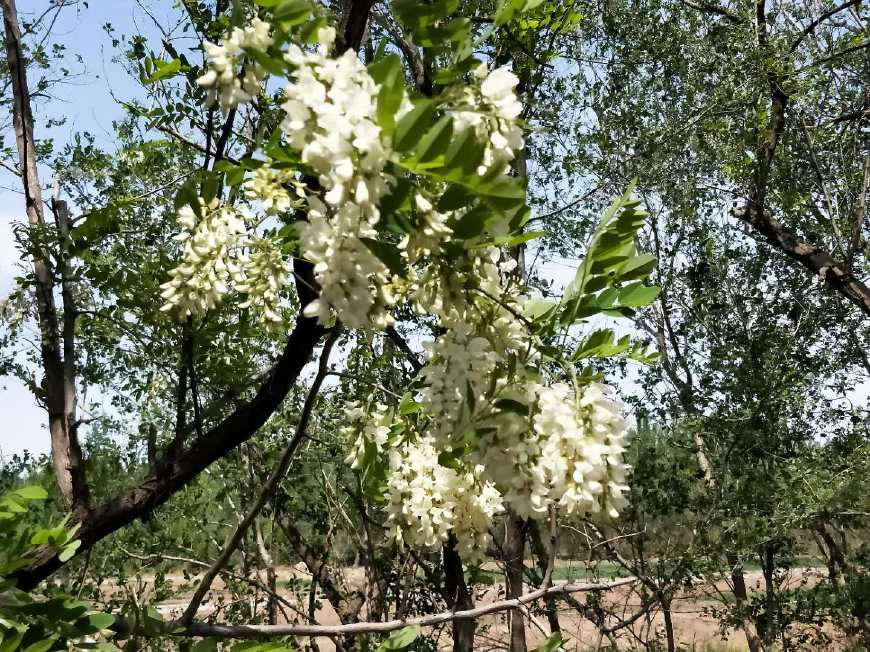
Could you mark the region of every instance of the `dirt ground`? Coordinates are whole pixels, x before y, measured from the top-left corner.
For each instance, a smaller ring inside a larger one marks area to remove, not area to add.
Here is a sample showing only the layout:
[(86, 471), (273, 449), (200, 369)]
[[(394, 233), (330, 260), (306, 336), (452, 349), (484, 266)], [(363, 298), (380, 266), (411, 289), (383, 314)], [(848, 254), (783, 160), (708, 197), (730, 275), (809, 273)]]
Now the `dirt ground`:
[[(723, 601), (731, 596), (725, 579), (705, 580), (700, 577), (690, 591), (678, 596), (672, 604), (672, 617), (676, 638), (686, 649), (707, 652), (735, 652), (747, 649), (745, 634), (740, 630), (732, 630), (723, 637), (711, 610), (722, 607)], [(595, 650), (600, 646), (608, 650), (608, 639), (601, 640), (596, 626), (573, 609), (560, 602), (559, 620), (567, 651)], [(506, 613), (484, 616), (478, 622), (477, 648), (481, 650), (506, 649), (507, 633)], [(631, 649), (635, 635), (648, 641), (656, 630), (663, 633), (665, 623), (660, 610), (649, 617), (641, 617), (618, 635), (619, 649)], [(623, 586), (603, 594), (604, 604), (618, 613), (624, 619), (630, 618), (640, 606), (640, 597), (631, 586)], [(289, 602), (299, 604), (300, 613), (308, 610), (287, 585), (294, 579), (305, 581), (309, 578), (301, 567), (280, 567), (277, 572), (279, 583), (279, 594)], [(528, 613), (527, 626), (531, 649), (549, 634), (546, 616), (538, 610)], [(785, 579), (787, 585), (794, 586), (803, 582), (813, 584), (824, 579), (823, 568), (798, 568), (791, 571)], [(505, 598), (501, 586), (475, 586), (475, 603), (481, 605)], [(178, 616), (187, 604), (186, 596), (161, 603), (160, 610), (167, 618)], [(321, 608), (314, 614), (319, 624), (339, 624), (337, 616), (326, 600), (321, 600)], [(763, 577), (759, 571), (745, 572), (747, 591), (763, 591)], [(348, 568), (344, 572), (347, 585), (364, 586), (364, 573), (362, 568)], [(450, 649), (450, 627), (445, 625), (437, 631), (440, 647)], [(328, 638), (317, 638), (317, 644), (320, 652), (331, 652), (336, 648)], [(215, 610), (214, 602), (209, 602), (200, 609), (199, 618), (205, 618)], [(227, 597), (219, 580), (214, 585), (213, 598)], [(177, 585), (183, 582), (182, 576), (171, 575), (167, 577)], [(586, 598), (581, 592), (573, 596), (582, 603)], [(835, 644), (830, 650), (842, 649), (841, 645)], [(308, 595), (305, 589), (300, 595)]]

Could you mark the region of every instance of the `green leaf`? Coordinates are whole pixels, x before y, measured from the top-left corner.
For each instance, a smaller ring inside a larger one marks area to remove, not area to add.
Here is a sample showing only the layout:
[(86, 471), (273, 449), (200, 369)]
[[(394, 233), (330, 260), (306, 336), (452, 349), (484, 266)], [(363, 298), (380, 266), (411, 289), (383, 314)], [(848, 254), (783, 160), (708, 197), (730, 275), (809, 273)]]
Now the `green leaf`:
[(20, 645), (24, 635), (22, 632), (14, 631), (3, 634), (2, 642), (0, 642), (0, 652), (14, 652), (20, 649)]
[(115, 622), (115, 617), (107, 613), (91, 613), (75, 622), (75, 626), (80, 632), (81, 635), (92, 634), (110, 628)]
[(461, 239), (470, 239), (482, 235), (485, 231), (486, 220), (491, 216), (491, 211), (486, 207), (479, 203), (461, 216), (456, 223), (451, 226), (455, 237)]
[(217, 652), (218, 648), (218, 643), (217, 639), (211, 638), (206, 638), (200, 640), (192, 646), (190, 652)]
[(27, 500), (44, 500), (48, 498), (48, 494), (42, 487), (31, 485), (17, 489), (14, 493)]
[[(382, 198), (380, 207), (382, 215), (389, 217), (406, 205), (410, 209), (409, 200), (411, 189), (411, 185), (407, 178), (403, 177), (399, 177), (389, 192)], [(409, 232), (402, 229), (400, 232), (404, 233)]]
[(151, 84), (162, 79), (170, 77), (174, 75), (180, 71), (182, 66), (180, 59), (174, 59), (167, 62), (158, 59), (153, 61), (155, 69), (153, 73), (148, 76), (143, 80), (145, 84)]
[(180, 187), (174, 199), (174, 208), (177, 210), (186, 205), (190, 206), (198, 217), (202, 218), (202, 208), (200, 204), (197, 189), (193, 180), (188, 180)]
[(546, 231), (530, 231), (515, 235), (501, 236), (475, 246), (476, 247), (502, 246), (505, 247), (515, 247), (521, 244), (547, 235)]
[(421, 162), (430, 162), (446, 152), (450, 143), (453, 132), (453, 120), (448, 116), (444, 116), (431, 128), (421, 140), (415, 151), (417, 160)]
[(389, 54), (369, 65), (368, 72), (380, 87), (377, 102), (377, 121), (386, 135), (392, 134), (395, 128), (395, 116), (401, 104), (404, 92), (404, 75), (401, 60), (397, 54)]
[(309, 0), (285, 0), (274, 9), (274, 17), (285, 26), (290, 26), (299, 24), (308, 19), (312, 12), (313, 6)]
[(519, 178), (511, 177), (502, 177), (497, 180), (479, 187), (478, 191), (483, 200), (498, 210), (505, 211), (523, 205), (526, 197), (526, 190), (522, 182)]
[(442, 169), (445, 175), (452, 179), (458, 180), (463, 176), (476, 175), (477, 169), (483, 159), (485, 146), (479, 142), (473, 129), (469, 128), (459, 133), (452, 141), (446, 152)]
[(435, 104), (430, 100), (422, 100), (407, 114), (400, 120), (395, 129), (393, 141), (393, 148), (399, 152), (407, 152), (414, 148), (428, 129), (435, 112)]
[(657, 260), (655, 256), (648, 254), (642, 254), (632, 257), (616, 270), (616, 276), (620, 282), (643, 279), (647, 278), (654, 268), (656, 264)]
[(643, 307), (652, 303), (661, 292), (661, 288), (657, 286), (646, 286), (641, 282), (637, 282), (619, 290), (618, 301), (618, 305), (629, 307)]
[(245, 48), (246, 54), (252, 58), (267, 71), (276, 76), (283, 76), (287, 70), (287, 66), (283, 58), (272, 57), (262, 51), (252, 48)]
[(474, 196), (470, 193), (468, 189), (458, 184), (451, 184), (441, 196), (438, 202), (437, 207), (439, 211), (444, 212), (453, 211), (471, 204), (474, 200)]
[(51, 636), (50, 638), (44, 639), (28, 645), (22, 652), (46, 652), (53, 647), (57, 640), (57, 636)]
[(510, 412), (523, 416), (528, 416), (529, 412), (529, 406), (519, 401), (508, 398), (502, 398), (495, 401), (494, 406), (503, 411)]
[(392, 273), (399, 276), (404, 276), (407, 271), (405, 261), (396, 247), (390, 243), (369, 238), (359, 238), (366, 246), (377, 258), (383, 262)]
[(71, 542), (65, 546), (58, 556), (58, 558), (61, 562), (65, 562), (72, 558), (76, 553), (82, 542), (78, 539)]
[(542, 644), (533, 650), (533, 652), (557, 652), (563, 649), (562, 646), (562, 641), (561, 634), (557, 632), (548, 637)]
[(419, 628), (415, 626), (408, 626), (391, 634), (378, 648), (378, 652), (383, 652), (391, 650), (404, 650), (412, 645), (419, 635)]

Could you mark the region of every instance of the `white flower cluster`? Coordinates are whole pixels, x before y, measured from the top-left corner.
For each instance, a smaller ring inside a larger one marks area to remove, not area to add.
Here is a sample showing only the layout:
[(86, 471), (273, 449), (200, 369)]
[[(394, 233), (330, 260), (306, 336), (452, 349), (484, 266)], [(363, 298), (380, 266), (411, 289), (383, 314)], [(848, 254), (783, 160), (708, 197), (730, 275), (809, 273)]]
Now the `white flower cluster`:
[(394, 300), (388, 289), (389, 277), (387, 268), (368, 248), (362, 238), (376, 238), (375, 225), (379, 219), (378, 203), (387, 188), (384, 168), (389, 156), (376, 121), (377, 85), (351, 50), (336, 59), (326, 55), (336, 33), (330, 28), (323, 28), (318, 35), (320, 45), (316, 53), (307, 53), (291, 44), (285, 58), (296, 67), (285, 91), (283, 128), (292, 146), (300, 151), (302, 161), (317, 172), (324, 192), (323, 201), (313, 193), (308, 193), (309, 221), (300, 225), (300, 242), (303, 254), (314, 264), (315, 277), (320, 287), (320, 296), (305, 307), (305, 314), (326, 323), (336, 316), (349, 327), (356, 328), (372, 325), (383, 328), (393, 323), (388, 311)]
[(425, 345), (430, 359), (421, 374), (426, 384), (421, 393), (421, 401), (425, 404), (434, 424), (434, 433), (442, 445), (447, 445), (452, 434), (462, 435), (462, 426), (471, 421), (473, 407), (484, 405), (497, 359), (491, 344), (487, 339), (475, 335), (472, 324), (456, 323), (436, 341)]
[(554, 505), (563, 513), (593, 515), (602, 513), (614, 518), (626, 504), (624, 495), (627, 469), (623, 460), (625, 429), (622, 404), (613, 395), (612, 388), (596, 383), (586, 386), (578, 398), (570, 385), (561, 382), (548, 387), (532, 382), (525, 392), (514, 390), (503, 395), (516, 404), (535, 407), (530, 417), (506, 410), (488, 423), (492, 428), (484, 430), (472, 457), (485, 468), (487, 475), (503, 493), (505, 502), (524, 518), (543, 518)]
[(280, 293), (289, 280), (287, 267), (277, 242), (269, 238), (255, 237), (252, 233), (252, 217), (230, 206), (221, 205), (217, 197), (207, 202), (199, 196), (200, 218), (189, 204), (182, 206), (177, 213), (177, 220), (183, 231), (174, 238), (183, 243), (182, 261), (170, 273), (170, 279), (161, 285), (163, 304), (160, 311), (172, 313), (180, 318), (197, 317), (221, 304), (227, 295), (234, 290), (246, 296), (239, 308), (258, 308), (257, 314), (269, 328), (283, 323), (280, 311)]
[(472, 127), (479, 137), (488, 138), (483, 161), (477, 172), (483, 176), (492, 165), (500, 163), (507, 164), (524, 145), (522, 129), (516, 121), (522, 111), (522, 105), (517, 98), (514, 90), (519, 80), (505, 65), (490, 72), (485, 64), (481, 64), (475, 71), (475, 76), (480, 79), (479, 96), (470, 88), (466, 90), (466, 103), (450, 113), (454, 119), (454, 130), (459, 131)]
[(223, 40), (221, 44), (216, 44), (206, 40), (204, 44), (208, 69), (202, 76), (197, 79), (197, 83), (207, 89), (207, 105), (210, 106), (217, 102), (224, 113), (260, 94), (262, 81), (266, 75), (265, 69), (253, 59), (245, 60), (245, 48), (264, 52), (272, 44), (273, 40), (269, 33), (269, 24), (255, 17), (249, 26), (244, 28), (234, 27), (229, 36)]
[(390, 475), (388, 479), (389, 503), (389, 522), (398, 541), (417, 546), (432, 547), (443, 545), (447, 541), (451, 531), (456, 535), (459, 551), (465, 561), (473, 562), (482, 559), (490, 539), (489, 531), (493, 516), (503, 510), (501, 495), (490, 482), (480, 482), (481, 468), (463, 472), (438, 464), (438, 451), (433, 440), (425, 438), (418, 442), (408, 444), (390, 453)]
[(287, 265), (276, 242), (268, 238), (257, 238), (248, 240), (249, 251), (241, 259), (244, 273), (235, 290), (248, 296), (238, 307), (243, 308), (259, 307), (258, 313), (266, 325), (278, 327), (284, 323), (280, 311), (280, 293), (289, 280)]
[(421, 193), (417, 193), (414, 198), (414, 202), (418, 218), (417, 228), (410, 234), (406, 234), (399, 243), (399, 248), (411, 264), (415, 263), (421, 259), (436, 254), (440, 251), (442, 243), (452, 235), (453, 231), (447, 224), (450, 215), (436, 211), (431, 201)]
[(219, 304), (229, 292), (233, 281), (240, 282), (243, 278), (240, 262), (241, 249), (247, 241), (248, 229), (246, 218), (230, 206), (221, 206), (217, 197), (208, 202), (198, 197), (202, 218), (198, 217), (191, 205), (184, 205), (178, 210), (177, 220), (183, 231), (174, 238), (183, 243), (183, 261), (170, 272), (170, 280), (161, 285), (161, 295), (164, 301), (161, 311), (174, 312), (183, 317), (200, 315)]
[(391, 415), (387, 406), (379, 403), (369, 410), (359, 402), (350, 402), (345, 404), (345, 411), (347, 422), (340, 432), (345, 441), (353, 441), (352, 450), (345, 460), (355, 470), (363, 467), (367, 451), (379, 454), (383, 452), (388, 442), (392, 423)]
[(615, 518), (626, 503), (624, 496), (626, 468), (623, 461), (625, 422), (622, 416), (622, 404), (613, 397), (612, 389), (597, 383), (587, 386), (579, 398), (575, 396), (574, 390), (568, 384), (560, 383), (552, 386), (538, 388), (538, 411), (532, 416), (534, 431), (543, 444), (539, 463), (545, 471), (550, 488), (549, 499), (567, 513), (597, 514), (602, 512)]
[(297, 199), (292, 196), (287, 186), (297, 184), (291, 169), (276, 169), (267, 164), (256, 169), (250, 179), (245, 182), (244, 189), (246, 198), (260, 203), (266, 214), (271, 215), (279, 215), (287, 212), (292, 208), (296, 207)]

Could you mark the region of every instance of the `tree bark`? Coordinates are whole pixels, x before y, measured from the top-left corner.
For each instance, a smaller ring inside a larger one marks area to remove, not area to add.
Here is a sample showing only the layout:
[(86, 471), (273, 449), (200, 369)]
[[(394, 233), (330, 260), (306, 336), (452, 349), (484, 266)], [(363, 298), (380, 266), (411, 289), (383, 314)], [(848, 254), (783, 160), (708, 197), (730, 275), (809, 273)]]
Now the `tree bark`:
[[(53, 466), (57, 483), (63, 500), (76, 518), (82, 518), (91, 507), (83, 460), (76, 433), (75, 373), (74, 360), (74, 325), (75, 315), (70, 279), (67, 273), (67, 255), (64, 250), (57, 255), (62, 279), (62, 295), (64, 304), (63, 357), (61, 351), (58, 316), (54, 296), (55, 276), (50, 261), (43, 207), (42, 188), (38, 173), (32, 111), (16, 5), (15, 0), (1, 0), (0, 5), (3, 13), (6, 57), (13, 95), (12, 116), (25, 202), (35, 282), (42, 365), (44, 399), (48, 412)], [(68, 216), (65, 203), (56, 201), (57, 230), (61, 247), (65, 246), (68, 233)]]
[(676, 652), (676, 647), (671, 608), (671, 600), (662, 594), (659, 594), (659, 599), (662, 609), (665, 631), (667, 650), (667, 652)]
[(760, 652), (761, 648), (759, 638), (751, 626), (747, 626), (746, 621), (750, 620), (745, 613), (748, 601), (748, 597), (742, 565), (735, 555), (728, 555), (727, 559), (731, 567), (732, 592), (735, 597), (735, 605), (740, 615), (740, 618), (744, 623), (742, 627), (745, 635), (750, 652)]
[[(535, 557), (542, 588), (552, 582), (552, 573), (551, 560), (555, 561), (555, 539), (551, 538), (549, 550), (544, 543), (537, 521), (531, 519), (527, 525), (527, 529), (530, 547)], [(558, 618), (558, 610), (556, 602), (553, 598), (549, 597), (545, 599), (545, 609), (551, 634), (561, 632), (561, 627)]]
[[(451, 534), (447, 544), (443, 546), (443, 563), (445, 578), (445, 593), (449, 608), (460, 611), (468, 610), (474, 607), (473, 599), (466, 583), (461, 559), (456, 548), (457, 542), (455, 536)], [(477, 623), (475, 619), (453, 620), (453, 652), (474, 652), (474, 639)]]
[[(503, 550), (505, 567), (506, 597), (510, 599), (517, 598), (523, 594), (524, 561), (525, 553), (525, 521), (521, 518), (509, 506), (505, 520), (505, 529)], [(524, 616), (522, 610), (514, 608), (508, 612), (510, 639), (510, 652), (527, 652), (526, 640)]]

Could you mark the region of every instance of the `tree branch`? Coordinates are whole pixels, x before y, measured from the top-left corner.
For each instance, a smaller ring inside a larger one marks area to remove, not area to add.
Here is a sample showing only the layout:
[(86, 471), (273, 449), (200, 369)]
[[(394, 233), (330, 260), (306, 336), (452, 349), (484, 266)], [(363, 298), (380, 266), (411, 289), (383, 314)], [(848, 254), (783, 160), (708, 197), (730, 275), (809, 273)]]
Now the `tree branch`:
[(181, 622), (186, 624), (192, 621), (212, 583), (227, 563), (249, 528), (284, 477), (297, 447), (304, 437), (313, 408), (321, 386), (328, 370), (328, 361), (331, 350), (340, 333), (340, 326), (336, 326), (331, 332), (325, 343), (321, 355), (318, 370), (302, 408), (294, 435), (285, 446), (278, 463), (266, 483), (261, 489), (257, 498), (235, 530), (228, 538), (220, 554), (211, 567), (203, 576), (182, 617)]
[[(476, 619), (486, 615), (513, 609), (519, 609), (544, 597), (566, 595), (581, 592), (600, 592), (635, 583), (638, 579), (630, 577), (606, 583), (566, 583), (536, 590), (512, 599), (502, 600), (471, 609), (459, 611), (447, 611), (431, 615), (379, 622), (361, 622), (342, 625), (317, 625), (295, 624), (267, 625), (228, 625), (193, 622), (188, 625), (173, 622), (166, 625), (165, 633), (177, 636), (187, 636), (244, 639), (260, 639), (282, 636), (330, 637), (389, 632), (409, 626), (428, 627), (458, 620)], [(132, 622), (118, 616), (113, 631), (126, 634), (136, 633)]]
[(804, 38), (813, 32), (818, 25), (828, 18), (839, 12), (852, 6), (860, 4), (863, 0), (847, 0), (847, 1), (825, 12), (803, 29), (799, 35), (795, 40), (790, 47), (789, 52), (792, 53), (797, 49)]
[[(785, 110), (789, 99), (776, 72), (770, 70), (767, 75), (770, 99), (769, 112), (770, 116), (764, 137), (760, 138), (756, 153), (756, 168), (750, 188), (747, 203), (743, 210), (737, 213), (738, 218), (748, 224), (770, 244), (818, 276), (824, 282), (862, 310), (865, 314), (870, 315), (870, 288), (851, 274), (846, 266), (833, 259), (830, 254), (818, 246), (802, 240), (794, 233), (776, 221), (765, 209), (769, 176), (778, 144), (785, 129)], [(764, 1), (760, 0), (756, 6), (758, 37), (758, 45), (761, 50), (767, 47), (767, 33)]]

